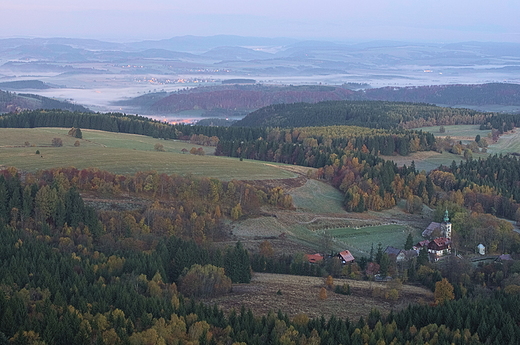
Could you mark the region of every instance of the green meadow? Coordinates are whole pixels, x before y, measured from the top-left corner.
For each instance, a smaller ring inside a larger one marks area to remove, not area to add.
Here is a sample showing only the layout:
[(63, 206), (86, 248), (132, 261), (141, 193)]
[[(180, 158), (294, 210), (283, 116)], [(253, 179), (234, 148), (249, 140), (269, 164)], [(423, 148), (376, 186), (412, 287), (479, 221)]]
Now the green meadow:
[(415, 236), (415, 231), (405, 225), (397, 224), (389, 224), (387, 225), (341, 228), (326, 230), (326, 233), (334, 238), (336, 242), (343, 242), (354, 253), (363, 253), (364, 255), (369, 254), (373, 244), (375, 251), (379, 243), (382, 243), (383, 249), (389, 246), (393, 246), (397, 248), (403, 248), (409, 233)]
[[(138, 135), (106, 132), (93, 130), (82, 130), (83, 139), (77, 139), (67, 135), (68, 129), (59, 128), (1, 129), (0, 131), (0, 167), (14, 166), (19, 169), (34, 172), (38, 170), (59, 167), (74, 167), (80, 169), (94, 167), (120, 174), (130, 174), (140, 171), (156, 170), (160, 173), (174, 174), (191, 174), (197, 176), (207, 176), (225, 180), (236, 179), (256, 179), (293, 178), (295, 174), (280, 168), (275, 164), (265, 164), (264, 162), (248, 160), (240, 161), (236, 158), (220, 157), (213, 156), (214, 147), (202, 147), (206, 153), (203, 157), (182, 152), (183, 149), (199, 148), (200, 146), (180, 141), (155, 139), (150, 137)], [(52, 138), (61, 138), (63, 143), (63, 147), (51, 147)], [(163, 145), (164, 152), (155, 151), (154, 146), (159, 143)], [(79, 146), (74, 146), (75, 141), (79, 140)]]

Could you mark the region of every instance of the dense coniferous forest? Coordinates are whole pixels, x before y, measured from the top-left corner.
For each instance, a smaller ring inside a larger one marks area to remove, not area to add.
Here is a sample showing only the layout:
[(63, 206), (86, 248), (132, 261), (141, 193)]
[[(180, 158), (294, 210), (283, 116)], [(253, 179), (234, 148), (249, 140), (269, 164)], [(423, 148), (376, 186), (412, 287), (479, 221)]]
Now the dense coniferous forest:
[(405, 156), (413, 152), (434, 150), (435, 139), (432, 134), (420, 131), (394, 130), (378, 130), (352, 126), (331, 126), (329, 127), (314, 127), (296, 128), (289, 130), (270, 129), (265, 132), (267, 136), (252, 140), (220, 140), (217, 146), (216, 155), (221, 155), (286, 163), (321, 168), (328, 164), (333, 164), (336, 159), (340, 159), (350, 151), (357, 151), (370, 152), (375, 155), (392, 155), (397, 154)]
[[(369, 342), (401, 344), (434, 342), (442, 344), (515, 344), (520, 338), (518, 308), (520, 300), (516, 290), (497, 291), (494, 295), (475, 300), (464, 298), (431, 305), (413, 306), (385, 317), (374, 309), (366, 319), (342, 320), (335, 317), (310, 319), (302, 315), (291, 319), (282, 312), (255, 316), (246, 308), (226, 314), (217, 308), (200, 304), (184, 296), (208, 279), (217, 279), (220, 266), (234, 282), (249, 282), (251, 261), (248, 253), (239, 243), (223, 251), (199, 244), (192, 240), (195, 229), (165, 235), (153, 223), (157, 221), (156, 203), (136, 211), (121, 212), (125, 224), (118, 225), (110, 210), (94, 209), (83, 202), (79, 192), (96, 190), (108, 197), (124, 191), (144, 200), (154, 195), (161, 203), (174, 200), (180, 208), (190, 208), (189, 203), (204, 204), (205, 199), (220, 198), (215, 204), (225, 210), (240, 199), (247, 205), (244, 195), (256, 194), (265, 198), (264, 202), (273, 202), (274, 195), (234, 182), (204, 186), (204, 180), (189, 180), (175, 176), (162, 176), (169, 186), (153, 185), (153, 173), (124, 177), (94, 170), (59, 169), (25, 176), (23, 182), (15, 169), (0, 171), (0, 340), (4, 343), (49, 344), (146, 344), (151, 343), (180, 344), (361, 344)], [(202, 275), (195, 282), (192, 273), (196, 270)], [(420, 269), (414, 274), (421, 275), (428, 270)], [(457, 295), (465, 293), (459, 288)], [(435, 291), (441, 289), (437, 282)]]
[(314, 104), (305, 103), (285, 104), (277, 104), (265, 107), (251, 113), (241, 120), (234, 124), (234, 126), (257, 127), (279, 127), (286, 128), (295, 127), (318, 126), (346, 125), (388, 129), (395, 128), (413, 128), (427, 126), (463, 124), (479, 124), (486, 123), (486, 119), (490, 118), (491, 114), (472, 110), (441, 107), (429, 104), (388, 102), (384, 101), (327, 101)]
[(0, 115), (0, 128), (24, 128), (47, 127), (55, 127), (93, 129), (105, 131), (145, 135), (157, 138), (170, 139), (188, 139), (194, 134), (202, 134), (210, 137), (215, 136), (223, 139), (236, 140), (252, 140), (260, 137), (265, 136), (266, 130), (261, 128), (236, 128), (182, 125), (184, 124), (173, 125), (158, 121), (142, 116), (117, 113), (97, 113), (75, 112), (55, 110), (48, 110), (24, 111), (23, 112)]

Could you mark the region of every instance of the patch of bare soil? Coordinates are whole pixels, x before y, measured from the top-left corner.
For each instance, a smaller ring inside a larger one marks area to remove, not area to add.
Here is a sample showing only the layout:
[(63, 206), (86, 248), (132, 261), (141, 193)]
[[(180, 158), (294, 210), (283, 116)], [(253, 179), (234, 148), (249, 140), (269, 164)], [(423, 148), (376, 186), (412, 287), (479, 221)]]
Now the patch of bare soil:
[(431, 291), (420, 287), (404, 285), (399, 289), (399, 298), (393, 302), (384, 297), (385, 291), (389, 289), (389, 283), (382, 283), (352, 280), (348, 279), (335, 279), (333, 284), (338, 285), (349, 284), (351, 289), (351, 295), (341, 295), (327, 289), (327, 298), (323, 300), (319, 298), (320, 290), (324, 285), (324, 278), (262, 273), (256, 273), (250, 284), (242, 284), (234, 285), (231, 294), (203, 301), (209, 304), (216, 304), (224, 310), (230, 312), (233, 308), (239, 311), (242, 305), (252, 310), (255, 315), (264, 315), (271, 311), (276, 312), (280, 310), (292, 317), (298, 314), (306, 314), (311, 318), (323, 316), (327, 318), (333, 314), (343, 319), (348, 318), (356, 321), (362, 316), (366, 319), (371, 309), (376, 308), (383, 314), (387, 314), (392, 310), (398, 310), (405, 307), (411, 303), (427, 303), (433, 300), (433, 295)]

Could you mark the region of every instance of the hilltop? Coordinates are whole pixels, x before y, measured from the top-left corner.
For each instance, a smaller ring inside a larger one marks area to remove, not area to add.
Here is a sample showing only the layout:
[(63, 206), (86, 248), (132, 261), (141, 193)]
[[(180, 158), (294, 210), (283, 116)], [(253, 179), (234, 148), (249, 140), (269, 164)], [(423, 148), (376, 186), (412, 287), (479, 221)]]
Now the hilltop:
[[(59, 109), (71, 111), (88, 112), (91, 110), (81, 105), (46, 97), (32, 94), (19, 94), (12, 92), (0, 90), (0, 113), (17, 112), (25, 110), (46, 109)], [(29, 84), (32, 86), (39, 86), (43, 88), (45, 84), (36, 83), (35, 85)], [(20, 88), (20, 85), (16, 86)]]

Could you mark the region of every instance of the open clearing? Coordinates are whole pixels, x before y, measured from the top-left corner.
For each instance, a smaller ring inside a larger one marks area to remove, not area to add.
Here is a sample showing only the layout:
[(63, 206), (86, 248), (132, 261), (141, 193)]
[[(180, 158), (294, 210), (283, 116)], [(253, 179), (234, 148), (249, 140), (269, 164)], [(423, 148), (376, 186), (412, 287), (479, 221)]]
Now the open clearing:
[(291, 192), (291, 193), (295, 207), (304, 211), (308, 211), (316, 213), (336, 213), (344, 211), (342, 203), (344, 198), (341, 192), (330, 185), (314, 180), (307, 180), (305, 185)]
[[(256, 252), (261, 242), (268, 240), (271, 244), (276, 254), (282, 254), (313, 253), (323, 251), (324, 242), (328, 242), (333, 251), (350, 250), (355, 257), (368, 256), (372, 245), (376, 248), (379, 242), (384, 247), (388, 246), (403, 247), (409, 232), (416, 241), (420, 240), (420, 234), (429, 223), (430, 219), (425, 219), (420, 215), (413, 215), (403, 212), (404, 204), (382, 212), (349, 213), (342, 208), (341, 193), (323, 182), (314, 180), (308, 180), (304, 185), (291, 189), (289, 193), (293, 196), (295, 210), (282, 210), (274, 208), (264, 209), (267, 215), (235, 222), (232, 225), (232, 232), (235, 240), (240, 240), (251, 252)], [(333, 238), (331, 242), (325, 238), (329, 237)]]
[[(189, 150), (193, 147), (201, 147), (185, 142), (170, 140), (161, 140), (139, 135), (106, 132), (93, 130), (82, 130), (84, 139), (78, 139), (66, 135), (69, 129), (57, 128), (10, 129), (1, 128), (0, 133), (0, 167), (14, 166), (19, 169), (34, 172), (41, 169), (72, 166), (81, 169), (93, 167), (119, 174), (132, 174), (138, 171), (145, 171), (154, 170), (160, 173), (174, 174), (188, 174), (218, 178), (223, 180), (238, 179), (253, 179), (257, 180), (293, 178), (298, 174), (287, 169), (280, 169), (284, 165), (266, 164), (264, 162), (249, 160), (240, 161), (234, 158), (212, 156), (214, 147), (202, 147), (208, 155), (200, 156), (181, 153), (182, 148)], [(56, 137), (62, 139), (63, 147), (51, 147), (51, 140)], [(155, 151), (153, 146), (158, 143), (164, 146), (164, 152)], [(74, 146), (76, 139), (80, 142), (79, 148)], [(25, 145), (26, 140), (31, 146)], [(35, 154), (37, 149), (41, 154)]]
[(480, 130), (480, 125), (445, 125), (445, 133), (440, 133), (440, 126), (416, 128), (413, 130), (420, 130), (434, 134), (437, 137), (444, 137), (449, 136), (455, 140), (474, 140), (477, 135), (479, 135), (483, 138), (486, 138), (491, 131), (492, 130)]
[[(442, 153), (431, 151), (413, 153), (408, 156), (381, 156), (382, 158), (393, 161), (400, 166), (405, 164), (409, 167), (413, 160), (416, 167), (419, 171), (423, 170), (428, 171), (438, 168), (440, 165), (449, 166), (454, 161), (457, 163), (465, 159), (460, 155), (456, 155), (445, 151)], [(416, 128), (416, 130), (421, 130), (432, 133), (437, 137), (442, 137), (449, 136), (455, 140), (460, 141), (464, 144), (474, 140), (477, 134), (486, 139), (491, 130), (480, 130), (478, 125), (453, 125), (451, 126), (445, 126), (446, 133), (439, 133), (439, 126)], [(507, 133), (501, 136), (497, 142), (489, 145), (487, 153), (473, 153), (473, 158), (476, 159), (480, 158), (484, 159), (490, 154), (497, 154), (520, 153), (520, 131), (514, 130), (513, 132)]]
[(355, 249), (356, 252), (361, 252), (368, 256), (373, 245), (375, 250), (380, 242), (385, 249), (388, 246), (393, 246), (397, 248), (402, 248), (409, 233), (414, 234), (414, 231), (405, 225), (397, 224), (387, 224), (389, 225), (369, 226), (355, 227), (326, 230), (326, 233), (330, 234), (335, 240), (343, 242), (350, 248)]
[(216, 304), (224, 310), (230, 312), (233, 308), (239, 311), (242, 305), (251, 309), (255, 315), (264, 315), (271, 311), (276, 312), (280, 310), (288, 314), (291, 318), (298, 314), (307, 314), (310, 318), (324, 316), (328, 318), (333, 314), (339, 318), (348, 319), (355, 322), (362, 316), (366, 319), (371, 309), (376, 308), (383, 314), (387, 314), (392, 310), (402, 309), (411, 303), (427, 303), (433, 301), (433, 296), (432, 292), (424, 288), (414, 286), (402, 285), (399, 291), (399, 299), (391, 302), (383, 297), (374, 297), (374, 291), (384, 291), (388, 289), (390, 283), (381, 283), (343, 279), (335, 279), (333, 284), (341, 286), (346, 283), (350, 285), (352, 294), (348, 295), (337, 294), (331, 291), (327, 291), (328, 298), (324, 300), (319, 299), (320, 288), (325, 286), (323, 278), (261, 273), (255, 273), (250, 284), (244, 284), (234, 285), (232, 293), (221, 297), (203, 300), (209, 304)]

